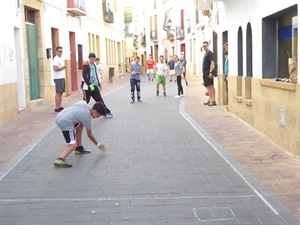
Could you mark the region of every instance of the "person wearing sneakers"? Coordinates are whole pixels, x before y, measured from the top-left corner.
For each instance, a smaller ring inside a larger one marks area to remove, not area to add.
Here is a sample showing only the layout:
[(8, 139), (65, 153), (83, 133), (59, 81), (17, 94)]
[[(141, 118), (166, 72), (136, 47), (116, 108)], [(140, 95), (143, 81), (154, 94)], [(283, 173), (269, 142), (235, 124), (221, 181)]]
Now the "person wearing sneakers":
[(65, 70), (66, 66), (64, 63), (63, 59), (61, 58), (63, 51), (61, 46), (57, 46), (59, 47), (56, 47), (56, 55), (53, 59), (53, 75), (55, 86), (56, 93), (55, 96), (55, 112), (59, 112), (63, 110), (64, 109), (62, 106), (62, 96), (65, 91)]
[(180, 61), (179, 60), (178, 56), (176, 54), (174, 57), (174, 64), (175, 62), (174, 66), (177, 83), (178, 91), (178, 95), (173, 98), (179, 98), (183, 97), (183, 93), (182, 80), (183, 68)]
[(135, 87), (136, 89), (137, 95), (137, 99), (139, 103), (142, 103), (141, 96), (140, 86), (141, 80), (140, 76), (142, 75), (142, 68), (141, 64), (139, 64), (140, 59), (137, 55), (137, 57), (135, 57), (135, 63), (131, 64), (130, 67), (131, 74), (130, 78), (131, 92), (131, 103), (134, 103), (135, 101)]
[(59, 167), (72, 167), (72, 164), (66, 161), (67, 156), (75, 150), (75, 154), (87, 154), (92, 153), (84, 149), (82, 145), (82, 133), (83, 127), (85, 127), (89, 138), (100, 150), (104, 151), (106, 146), (102, 143), (98, 142), (92, 133), (91, 122), (91, 118), (97, 118), (101, 116), (105, 116), (106, 112), (105, 106), (100, 102), (95, 103), (91, 109), (85, 101), (81, 101), (65, 109), (57, 114), (55, 121), (57, 125), (61, 130), (66, 141), (68, 145), (61, 154), (58, 159), (54, 160), (54, 166)]
[(183, 79), (185, 80), (186, 84), (187, 87), (188, 85), (188, 84), (186, 76), (187, 62), (186, 58), (185, 60), (184, 52), (181, 53), (180, 61), (182, 65), (183, 69)]
[(166, 63), (164, 61), (164, 56), (161, 55), (159, 58), (159, 61), (156, 65), (154, 69), (155, 70), (154, 73), (156, 76), (156, 91), (157, 89), (156, 95), (159, 96), (159, 85), (160, 83), (163, 87), (163, 94), (166, 98), (166, 76), (168, 71), (168, 67)]
[(204, 55), (202, 68), (203, 72), (203, 77), (204, 85), (208, 91), (209, 95), (209, 98), (208, 101), (203, 105), (214, 106), (216, 105), (215, 96), (214, 79), (213, 72), (215, 65), (215, 59), (214, 55), (209, 49), (209, 45), (207, 41), (204, 41), (203, 44), (203, 48), (205, 51), (205, 55)]
[(94, 53), (90, 53), (89, 56), (89, 61), (84, 62), (82, 66), (83, 67), (82, 76), (84, 82), (82, 88), (85, 92), (85, 99), (88, 104), (89, 102), (91, 97), (97, 102), (102, 102), (106, 109), (106, 117), (113, 117), (113, 116), (111, 112), (106, 106), (103, 100), (99, 90), (100, 84), (97, 73), (97, 68), (95, 64), (96, 56)]
[(175, 80), (174, 80), (176, 83), (176, 77), (175, 73), (174, 66), (175, 63), (172, 54), (169, 58), (168, 65), (169, 68), (170, 82), (172, 82), (173, 75), (175, 78)]
[(155, 61), (153, 59), (151, 54), (150, 53), (149, 58), (146, 63), (147, 65), (147, 71), (148, 81), (150, 81), (150, 78), (152, 82), (154, 77), (153, 73), (154, 75), (153, 71), (153, 67), (155, 63)]

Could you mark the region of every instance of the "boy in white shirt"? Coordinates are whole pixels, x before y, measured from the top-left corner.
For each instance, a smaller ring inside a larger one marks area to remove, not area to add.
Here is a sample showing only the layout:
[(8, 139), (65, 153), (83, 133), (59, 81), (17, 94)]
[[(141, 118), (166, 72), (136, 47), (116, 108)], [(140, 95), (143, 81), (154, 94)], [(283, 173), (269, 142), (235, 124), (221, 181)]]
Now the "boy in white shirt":
[(96, 58), (95, 62), (97, 70), (98, 79), (100, 84), (100, 92), (102, 88), (103, 69), (103, 67), (101, 63), (99, 58)]
[(53, 59), (53, 75), (55, 86), (56, 91), (55, 100), (55, 112), (59, 112), (63, 110), (64, 109), (62, 106), (62, 96), (65, 91), (65, 71), (66, 65), (65, 65), (63, 60), (61, 57), (63, 51), (61, 46), (57, 46), (59, 47), (56, 47), (56, 55)]

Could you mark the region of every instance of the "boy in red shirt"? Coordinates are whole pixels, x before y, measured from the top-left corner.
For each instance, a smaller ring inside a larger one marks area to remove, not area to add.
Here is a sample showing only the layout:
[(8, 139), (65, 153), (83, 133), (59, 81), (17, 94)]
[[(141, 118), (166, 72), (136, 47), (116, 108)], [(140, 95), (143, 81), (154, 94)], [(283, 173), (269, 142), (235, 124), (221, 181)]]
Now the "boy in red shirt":
[(152, 82), (154, 77), (155, 79), (155, 77), (153, 73), (153, 66), (155, 65), (155, 61), (153, 59), (151, 54), (150, 53), (149, 58), (146, 63), (147, 63), (147, 71), (148, 81), (150, 81), (150, 77)]

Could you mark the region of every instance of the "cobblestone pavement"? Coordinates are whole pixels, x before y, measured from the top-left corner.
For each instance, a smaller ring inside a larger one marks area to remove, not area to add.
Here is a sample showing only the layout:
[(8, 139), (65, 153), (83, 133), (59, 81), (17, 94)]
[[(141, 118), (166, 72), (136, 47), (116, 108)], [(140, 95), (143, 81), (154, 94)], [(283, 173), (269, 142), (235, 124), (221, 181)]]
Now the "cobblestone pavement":
[[(68, 224), (77, 225), (97, 225), (122, 224), (134, 225), (153, 224), (157, 225), (168, 224), (176, 225), (251, 224), (255, 225), (266, 224), (278, 225), (285, 224), (295, 225), (300, 222), (275, 198), (218, 143), (214, 140), (215, 136), (209, 135), (209, 131), (204, 130), (188, 112), (189, 100), (193, 93), (189, 90), (187, 96), (180, 100), (172, 97), (176, 95), (176, 87), (174, 83), (168, 83), (168, 97), (155, 96), (154, 82), (142, 81), (142, 103), (129, 104), (130, 100), (129, 85), (124, 86), (125, 79), (110, 89), (118, 89), (103, 98), (112, 111), (114, 118), (101, 118), (93, 121), (93, 132), (107, 147), (107, 151), (102, 153), (83, 135), (84, 145), (93, 152), (89, 155), (78, 156), (71, 154), (67, 159), (74, 164), (72, 168), (54, 168), (52, 163), (66, 145), (59, 129), (53, 123), (54, 114), (52, 105), (43, 105), (35, 108), (44, 108), (43, 112), (32, 114), (28, 111), (22, 113), (15, 118), (15, 128), (10, 127), (10, 122), (3, 127), (1, 147), (6, 140), (5, 127), (14, 130), (28, 125), (33, 131), (23, 130), (24, 136), (17, 136), (5, 145), (9, 149), (17, 139), (16, 155), (4, 161), (1, 171), (0, 188), (0, 225), (28, 224), (51, 225)], [(68, 98), (70, 104), (78, 95), (74, 95)], [(201, 107), (193, 109), (201, 114)], [(30, 127), (28, 120), (37, 125)], [(190, 90), (196, 82), (191, 81)], [(28, 112), (35, 117), (25, 116)], [(1, 155), (5, 153), (1, 148)]]
[(237, 161), (246, 169), (273, 195), (278, 199), (300, 219), (300, 160), (290, 155), (283, 149), (269, 140), (264, 136), (248, 125), (220, 106), (216, 107), (208, 107), (203, 104), (208, 98), (204, 95), (205, 89), (201, 84), (201, 80), (193, 78), (191, 78), (187, 97), (185, 99), (185, 108), (187, 113), (208, 133)]

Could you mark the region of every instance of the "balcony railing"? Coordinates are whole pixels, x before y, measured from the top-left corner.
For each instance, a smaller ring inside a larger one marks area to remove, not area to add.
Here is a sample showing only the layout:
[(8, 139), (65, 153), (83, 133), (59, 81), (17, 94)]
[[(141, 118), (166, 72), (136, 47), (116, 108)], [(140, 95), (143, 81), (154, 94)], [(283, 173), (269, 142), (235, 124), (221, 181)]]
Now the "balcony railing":
[(103, 20), (107, 23), (114, 23), (114, 13), (113, 12), (109, 10), (110, 11), (104, 11), (103, 13), (104, 17), (103, 15)]
[(184, 29), (180, 28), (182, 27), (177, 27), (176, 32), (176, 39), (179, 40), (183, 40), (185, 38), (185, 34)]
[(157, 40), (157, 34), (156, 30), (154, 30), (150, 32), (150, 39), (153, 41)]
[(140, 41), (141, 45), (141, 46), (146, 47), (146, 36), (144, 33), (141, 37)]
[(85, 0), (67, 0), (67, 11), (72, 14), (76, 16), (85, 16), (87, 15), (85, 5)]

